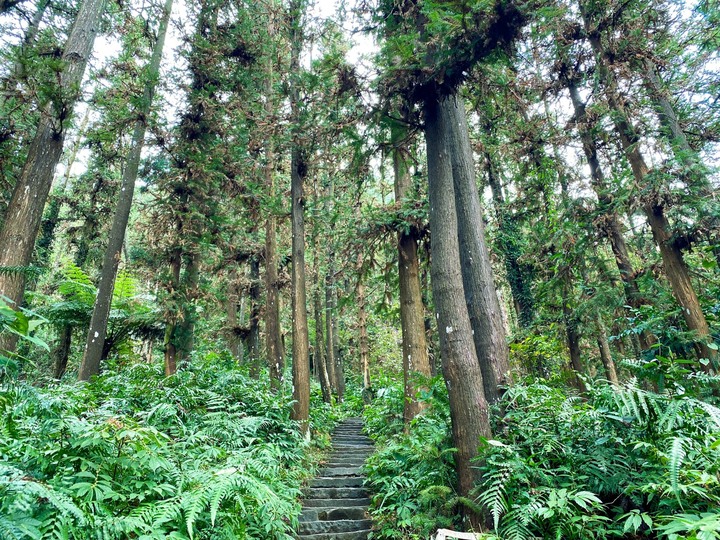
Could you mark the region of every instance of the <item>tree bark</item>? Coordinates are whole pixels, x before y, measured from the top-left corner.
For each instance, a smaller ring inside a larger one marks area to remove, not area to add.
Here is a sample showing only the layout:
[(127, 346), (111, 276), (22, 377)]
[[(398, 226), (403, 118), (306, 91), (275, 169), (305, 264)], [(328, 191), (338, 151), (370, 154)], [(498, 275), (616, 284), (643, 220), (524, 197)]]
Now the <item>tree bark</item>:
[(252, 378), (257, 379), (260, 373), (260, 357), (261, 357), (260, 344), (260, 264), (258, 256), (253, 256), (250, 261), (250, 312), (249, 321), (248, 344), (250, 367), (250, 374)]
[[(400, 314), (402, 335), (403, 372), (404, 376), (404, 403), (403, 418), (406, 425), (426, 407), (416, 396), (421, 388), (416, 382), (417, 374), (428, 379), (432, 374), (425, 332), (425, 313), (420, 285), (419, 270), (418, 245), (416, 235), (412, 232), (399, 231), (397, 235)], [(393, 152), (393, 159), (396, 201), (401, 204), (409, 194), (411, 184), (406, 155), (407, 149), (399, 144), (404, 134), (395, 132), (393, 136), (394, 147)]]
[[(22, 301), (25, 273), (21, 270), (29, 264), (41, 221), (45, 203), (49, 194), (55, 169), (62, 153), (67, 120), (72, 117), (73, 107), (79, 96), (81, 83), (93, 46), (105, 4), (105, 0), (84, 0), (78, 12), (63, 52), (62, 69), (58, 74), (58, 89), (61, 100), (50, 103), (43, 109), (37, 131), (29, 149), (27, 159), (20, 178), (15, 187), (5, 217), (5, 221), (0, 236), (0, 267), (15, 268), (19, 271), (0, 273), (0, 293), (9, 298), (12, 306), (19, 306)], [(7, 349), (14, 348), (14, 343), (4, 339), (0, 345)]]
[(140, 108), (137, 113), (131, 146), (124, 171), (116, 209), (104, 258), (99, 286), (87, 336), (85, 348), (78, 376), (79, 380), (87, 380), (100, 372), (100, 362), (105, 342), (114, 286), (121, 257), (121, 253), (129, 219), (147, 126), (147, 120), (150, 114), (172, 8), (172, 0), (166, 0), (151, 58), (146, 71), (146, 80)]
[[(449, 396), (451, 419), (458, 480), (458, 493), (462, 496), (468, 496), (475, 482), (479, 480), (479, 470), (472, 460), (477, 456), (480, 437), (491, 437), (488, 408), (484, 393), (483, 376), (476, 353), (460, 268), (461, 264), (451, 158), (450, 154), (455, 151), (447, 137), (449, 130), (445, 124), (452, 120), (446, 116), (450, 103), (441, 104), (440, 96), (429, 96), (424, 103), (430, 211), (430, 223), (432, 235), (432, 260), (431, 267), (432, 289), (439, 330), (443, 372)], [(481, 522), (480, 516), (474, 516), (474, 522)]]
[[(238, 306), (240, 299), (240, 294), (237, 279), (237, 268), (232, 268), (228, 275), (226, 307), (227, 325), (226, 338), (228, 349), (236, 361), (241, 365), (243, 364), (243, 358), (244, 354), (242, 341), (239, 336), (237, 331), (240, 326), (240, 321), (238, 315)], [(241, 313), (240, 319), (243, 317)]]
[(314, 289), (313, 293), (315, 324), (315, 364), (321, 387), (324, 402), (329, 404), (332, 403), (332, 389), (329, 376), (325, 347), (323, 326), (324, 324), (323, 312), (324, 312), (321, 293), (322, 289), (322, 285), (320, 277), (319, 248), (317, 241), (317, 235), (314, 239), (315, 254), (313, 274), (314, 280)]
[(290, 70), (291, 76), (290, 102), (293, 125), (293, 139), (291, 145), (291, 196), (292, 200), (291, 213), (292, 235), (292, 332), (293, 342), (292, 346), (293, 400), (292, 418), (300, 423), (301, 431), (306, 438), (310, 438), (309, 423), (310, 381), (309, 364), (309, 345), (307, 314), (305, 263), (304, 183), (307, 172), (307, 165), (299, 137), (301, 128), (300, 123), (300, 97), (297, 77), (300, 71), (300, 56), (303, 40), (301, 28), (301, 20), (303, 12), (302, 0), (293, 0), (289, 8), (291, 52)]
[(489, 253), (486, 245), (482, 209), (475, 179), (475, 170), (464, 105), (457, 93), (441, 101), (441, 114), (448, 120), (442, 125), (448, 130), (446, 136), (451, 158), (456, 212), (457, 216), (461, 268), (465, 295), (472, 328), (472, 334), (483, 377), (485, 397), (489, 403), (496, 403), (501, 397), (500, 386), (509, 383), (509, 354), (501, 312), (494, 283)]
[(604, 367), (607, 379), (615, 386), (619, 386), (619, 378), (617, 374), (616, 367), (613, 359), (608, 341), (607, 332), (604, 324), (601, 318), (597, 315), (596, 324), (598, 334), (597, 341), (602, 363)]
[(573, 384), (581, 393), (585, 393), (587, 390), (586, 386), (580, 376), (585, 371), (582, 362), (580, 344), (580, 335), (577, 326), (578, 322), (573, 309), (570, 305), (573, 287), (572, 278), (570, 268), (565, 267), (560, 270), (562, 282), (562, 302), (563, 320), (566, 333), (566, 341), (569, 353), (570, 361), (570, 366), (573, 372)]

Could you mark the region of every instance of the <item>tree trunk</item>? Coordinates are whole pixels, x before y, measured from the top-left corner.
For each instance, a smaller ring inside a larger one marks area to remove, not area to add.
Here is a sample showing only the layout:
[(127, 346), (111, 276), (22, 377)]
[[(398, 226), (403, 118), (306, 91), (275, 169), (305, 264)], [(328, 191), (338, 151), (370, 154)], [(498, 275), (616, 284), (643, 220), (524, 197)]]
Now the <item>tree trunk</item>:
[(290, 100), (293, 126), (293, 139), (291, 145), (291, 182), (292, 264), (292, 343), (293, 403), (292, 418), (300, 423), (301, 431), (306, 438), (310, 438), (309, 423), (310, 380), (309, 365), (309, 352), (306, 293), (305, 258), (304, 182), (307, 172), (307, 165), (299, 137), (301, 128), (300, 123), (299, 82), (297, 78), (300, 71), (300, 56), (303, 40), (302, 31), (300, 27), (303, 9), (301, 0), (293, 0), (289, 8), (289, 18), (291, 49), (290, 74), (291, 78)]
[[(164, 371), (166, 376), (170, 376), (176, 373), (177, 369), (177, 349), (174, 337), (178, 314), (173, 310), (169, 315), (166, 325), (164, 337)], [(175, 248), (170, 255), (170, 295), (176, 298), (179, 293), (180, 283), (180, 276), (182, 257), (182, 253), (180, 248)]]
[(124, 171), (116, 209), (104, 258), (99, 286), (87, 336), (85, 348), (78, 376), (80, 380), (88, 380), (91, 376), (99, 374), (101, 357), (104, 346), (112, 300), (113, 291), (121, 256), (122, 249), (132, 204), (144, 140), (156, 85), (158, 79), (161, 60), (172, 8), (172, 0), (166, 0), (151, 58), (146, 73), (146, 80), (140, 109), (137, 114), (131, 146)]
[(338, 292), (337, 281), (331, 291), (331, 300), (332, 304), (331, 317), (332, 315), (331, 325), (333, 330), (332, 335), (332, 341), (333, 355), (335, 362), (335, 370), (336, 382), (337, 398), (340, 403), (344, 400), (345, 383), (344, 370), (344, 359), (341, 353), (339, 345), (339, 328), (338, 323), (339, 319), (337, 310), (338, 306)]
[(54, 378), (58, 380), (62, 378), (66, 370), (69, 357), (72, 339), (72, 327), (68, 325), (63, 325), (59, 330), (59, 334), (56, 348), (53, 355), (55, 359), (54, 372)]
[[(238, 364), (242, 365), (243, 361), (243, 345), (241, 340), (237, 331), (240, 327), (240, 323), (238, 315), (238, 306), (240, 297), (237, 279), (237, 268), (232, 268), (228, 275), (226, 307), (227, 325), (226, 338), (228, 349)], [(243, 318), (241, 313), (240, 318)]]
[(369, 343), (367, 329), (367, 318), (365, 288), (362, 275), (363, 261), (362, 254), (358, 254), (358, 258), (356, 266), (358, 273), (358, 280), (356, 290), (356, 295), (358, 307), (358, 316), (360, 368), (363, 379), (363, 389), (367, 391), (370, 387), (369, 358)]
[(250, 376), (256, 380), (259, 376), (261, 351), (260, 350), (260, 328), (259, 324), (260, 320), (260, 264), (258, 256), (253, 256), (250, 261), (250, 310), (248, 340), (248, 346), (250, 366)]
[(337, 395), (338, 389), (337, 367), (335, 358), (334, 335), (335, 328), (333, 322), (332, 290), (334, 286), (333, 274), (334, 270), (334, 255), (331, 251), (328, 255), (328, 267), (325, 277), (325, 306), (326, 350), (326, 359), (332, 391)]
[[(672, 230), (665, 214), (665, 209), (659, 196), (654, 193), (645, 196), (642, 207), (652, 232), (653, 238), (660, 250), (665, 272), (675, 297), (680, 305), (688, 329), (695, 332), (698, 359), (707, 359), (708, 363), (701, 363), (704, 371), (714, 371), (717, 353), (709, 346), (713, 343), (708, 324), (691, 281), (689, 272), (680, 248), (674, 240)], [(621, 98), (611, 63), (596, 31), (592, 26), (587, 13), (581, 5), (584, 20), (590, 43), (593, 49), (601, 78), (605, 85), (606, 95), (616, 130), (626, 157), (630, 165), (636, 182), (643, 189), (650, 187), (648, 177), (650, 170), (639, 148), (639, 137), (628, 116)]]
[(602, 319), (598, 316), (596, 320), (596, 325), (598, 334), (597, 341), (602, 363), (604, 367), (607, 379), (615, 386), (619, 386), (619, 379), (617, 373), (615, 364), (612, 357), (608, 340), (606, 329)]
[(445, 135), (450, 152), (459, 240), (460, 260), (464, 289), (476, 352), (482, 372), (486, 399), (491, 404), (499, 401), (501, 394), (500, 386), (509, 383), (509, 368), (508, 351), (499, 303), (494, 283), (489, 253), (486, 246), (483, 213), (475, 179), (475, 171), (464, 105), (457, 93), (441, 101), (441, 114), (448, 120), (442, 125), (449, 131)]
[[(473, 486), (480, 478), (479, 470), (473, 460), (477, 456), (480, 437), (491, 437), (488, 406), (484, 393), (483, 376), (476, 353), (460, 269), (461, 263), (458, 240), (458, 224), (456, 215), (451, 154), (455, 149), (447, 138), (450, 129), (444, 124), (453, 120), (445, 116), (451, 103), (440, 104), (440, 97), (428, 97), (424, 103), (425, 117), (425, 133), (427, 148), (428, 186), (430, 209), (430, 223), (432, 234), (432, 288), (439, 330), (443, 372), (449, 396), (451, 419), (454, 445), (457, 449), (456, 462), (459, 495), (468, 496)], [(479, 523), (481, 518), (473, 514), (473, 521)]]
[(578, 322), (573, 309), (570, 304), (573, 288), (572, 276), (568, 267), (560, 269), (562, 276), (562, 300), (563, 320), (566, 333), (566, 338), (570, 359), (570, 365), (573, 372), (573, 382), (576, 388), (583, 394), (587, 391), (586, 385), (580, 377), (584, 372), (581, 356), (580, 337), (577, 326)]
[[(29, 264), (56, 166), (61, 156), (66, 129), (65, 123), (71, 117), (74, 105), (79, 96), (81, 83), (93, 46), (105, 4), (105, 0), (84, 0), (80, 7), (63, 52), (62, 69), (58, 74), (58, 92), (64, 98), (62, 103), (50, 103), (43, 109), (37, 130), (28, 152), (27, 160), (6, 212), (4, 225), (0, 234), (0, 267), (18, 268), (17, 272), (0, 273), (0, 293), (9, 298), (13, 307), (21, 305), (25, 278), (24, 268)], [(3, 339), (0, 348), (14, 349), (14, 342)]]
[[(281, 386), (284, 370), (284, 360), (281, 339), (278, 268), (277, 227), (277, 219), (272, 208), (267, 214), (265, 230), (265, 283), (266, 295), (265, 318), (266, 351), (271, 387), (277, 389)], [(269, 199), (273, 202), (276, 195), (274, 174), (275, 164), (273, 133), (266, 138), (265, 182)], [(266, 71), (265, 87), (266, 99), (265, 108), (268, 118), (274, 113), (273, 108), (276, 100), (272, 99), (273, 85), (273, 68), (271, 60)], [(268, 33), (273, 34), (272, 27)]]
[[(402, 334), (402, 343), (404, 386), (404, 406), (403, 417), (406, 425), (426, 407), (417, 398), (418, 391), (422, 388), (416, 382), (417, 374), (428, 379), (432, 374), (425, 332), (424, 309), (419, 274), (418, 242), (413, 232), (398, 231), (398, 262), (400, 314)], [(404, 133), (393, 133), (394, 148), (393, 157), (395, 188), (395, 199), (400, 204), (409, 195), (411, 180), (407, 164), (406, 149), (398, 141), (404, 137)]]
[(315, 322), (315, 364), (320, 382), (324, 402), (330, 404), (332, 401), (332, 389), (329, 376), (325, 347), (323, 325), (324, 324), (323, 313), (324, 312), (321, 293), (320, 265), (318, 260), (319, 254), (319, 249), (316, 237), (315, 239), (315, 250), (314, 269), (313, 273), (314, 279), (314, 289), (313, 294)]

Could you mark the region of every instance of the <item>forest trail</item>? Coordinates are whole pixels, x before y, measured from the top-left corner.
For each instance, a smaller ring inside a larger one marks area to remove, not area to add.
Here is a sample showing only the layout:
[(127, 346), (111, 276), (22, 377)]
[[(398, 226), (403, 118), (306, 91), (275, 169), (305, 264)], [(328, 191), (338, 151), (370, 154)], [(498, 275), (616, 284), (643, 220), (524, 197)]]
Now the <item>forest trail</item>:
[(370, 500), (366, 491), (363, 487), (364, 476), (361, 469), (368, 455), (372, 454), (373, 448), (371, 440), (361, 433), (362, 420), (358, 418), (344, 420), (335, 430), (332, 437), (332, 452), (327, 463), (304, 491), (305, 495), (297, 538), (309, 540), (366, 540), (370, 531), (371, 523), (367, 511)]

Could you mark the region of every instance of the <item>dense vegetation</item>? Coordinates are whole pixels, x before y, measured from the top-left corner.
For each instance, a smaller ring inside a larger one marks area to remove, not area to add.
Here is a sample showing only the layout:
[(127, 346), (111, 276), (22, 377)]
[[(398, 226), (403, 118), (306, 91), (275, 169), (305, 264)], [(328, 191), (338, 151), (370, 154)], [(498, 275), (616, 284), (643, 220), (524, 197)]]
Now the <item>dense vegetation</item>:
[(440, 527), (480, 531), (486, 539), (720, 538), (720, 220), (718, 156), (720, 152), (720, 7), (716, 0), (376, 0), (332, 6), (300, 0), (0, 0), (0, 538), (289, 538), (297, 524), (300, 490), (328, 445), (328, 434), (340, 418), (361, 414), (378, 447), (366, 466), (378, 539), (426, 539)]

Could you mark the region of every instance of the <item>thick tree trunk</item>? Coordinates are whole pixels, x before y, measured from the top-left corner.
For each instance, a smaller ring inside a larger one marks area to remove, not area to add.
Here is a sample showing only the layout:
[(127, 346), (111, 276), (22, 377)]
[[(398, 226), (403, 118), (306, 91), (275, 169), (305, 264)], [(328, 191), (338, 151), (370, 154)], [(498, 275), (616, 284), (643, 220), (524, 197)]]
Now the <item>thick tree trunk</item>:
[(290, 95), (291, 110), (293, 122), (293, 139), (291, 149), (291, 197), (292, 201), (291, 212), (292, 236), (292, 343), (293, 403), (292, 418), (300, 423), (301, 431), (306, 438), (310, 438), (309, 423), (310, 381), (309, 364), (309, 344), (307, 314), (305, 263), (304, 182), (307, 172), (307, 165), (299, 137), (300, 133), (299, 92), (297, 77), (300, 71), (300, 56), (303, 40), (302, 32), (300, 27), (303, 9), (301, 0), (293, 0), (289, 8), (289, 18), (291, 50), (290, 73), (292, 77)]
[[(428, 379), (432, 374), (425, 332), (425, 313), (420, 285), (418, 247), (415, 234), (398, 231), (398, 258), (400, 314), (402, 334), (402, 343), (404, 386), (404, 406), (403, 417), (406, 425), (426, 407), (418, 400), (417, 395), (420, 388), (416, 383), (417, 374)], [(403, 199), (409, 195), (411, 180), (407, 166), (406, 149), (398, 145), (394, 150), (393, 157), (396, 201), (402, 204)], [(404, 134), (394, 134), (394, 141), (400, 140)]]
[[(62, 69), (58, 74), (58, 94), (63, 96), (63, 103), (50, 103), (44, 109), (33, 141), (28, 152), (27, 160), (8, 207), (0, 237), (0, 267), (18, 268), (20, 271), (0, 273), (0, 293), (9, 298), (13, 306), (19, 306), (22, 301), (25, 273), (21, 270), (29, 264), (56, 166), (61, 156), (66, 129), (65, 123), (72, 115), (74, 105), (79, 96), (81, 83), (93, 46), (105, 4), (105, 0), (84, 0), (77, 15), (63, 52)], [(0, 344), (5, 349), (14, 348), (14, 343), (8, 341)]]
[(55, 359), (54, 370), (54, 378), (60, 380), (66, 371), (69, 357), (72, 340), (72, 327), (68, 325), (64, 325), (59, 330), (59, 334), (56, 347), (53, 355)]
[(163, 10), (163, 15), (159, 25), (157, 39), (153, 47), (153, 53), (146, 72), (146, 80), (140, 109), (137, 114), (131, 146), (124, 171), (120, 191), (108, 242), (104, 256), (100, 281), (86, 341), (85, 348), (78, 376), (80, 380), (87, 380), (100, 372), (100, 362), (104, 346), (112, 300), (113, 291), (130, 214), (147, 125), (159, 72), (160, 65), (172, 7), (172, 0), (166, 0)]
[[(696, 346), (698, 358), (710, 360), (701, 366), (707, 371), (714, 371), (717, 354), (709, 345), (713, 343), (708, 324), (691, 281), (689, 271), (683, 257), (682, 251), (673, 237), (673, 233), (662, 202), (658, 196), (651, 194), (645, 196), (642, 207), (652, 232), (653, 238), (660, 250), (665, 272), (675, 297), (680, 305), (687, 327), (696, 334)], [(639, 137), (629, 118), (619, 92), (618, 85), (612, 69), (612, 64), (587, 14), (583, 8), (583, 16), (590, 43), (593, 49), (601, 78), (605, 85), (606, 96), (611, 111), (614, 124), (626, 157), (630, 165), (636, 182), (642, 188), (648, 188), (650, 170), (639, 148)]]
[[(452, 104), (440, 104), (440, 98), (429, 97), (424, 103), (425, 117), (425, 134), (427, 146), (428, 188), (430, 207), (430, 223), (432, 234), (432, 287), (439, 330), (443, 372), (449, 396), (454, 447), (457, 447), (456, 462), (458, 481), (458, 493), (462, 496), (468, 496), (473, 486), (479, 479), (479, 470), (473, 460), (477, 455), (480, 437), (491, 437), (488, 406), (484, 393), (483, 376), (476, 353), (463, 285), (458, 238), (458, 224), (456, 215), (452, 165), (450, 153), (457, 150), (450, 146), (447, 137), (449, 129), (445, 124), (452, 120), (445, 115)], [(480, 516), (473, 516), (476, 523), (481, 521)]]
[(464, 289), (476, 352), (482, 372), (486, 399), (491, 404), (497, 402), (501, 396), (500, 386), (509, 383), (509, 368), (508, 351), (499, 303), (494, 283), (489, 253), (486, 245), (482, 209), (475, 179), (475, 171), (464, 105), (459, 95), (455, 94), (441, 101), (441, 113), (447, 120), (443, 125), (447, 130), (446, 138), (451, 158), (459, 240), (460, 260)]

